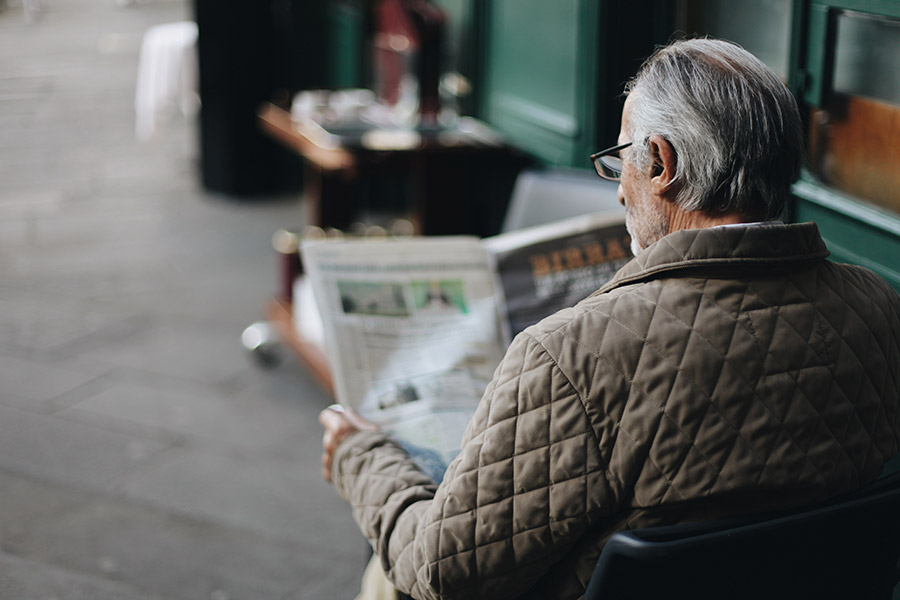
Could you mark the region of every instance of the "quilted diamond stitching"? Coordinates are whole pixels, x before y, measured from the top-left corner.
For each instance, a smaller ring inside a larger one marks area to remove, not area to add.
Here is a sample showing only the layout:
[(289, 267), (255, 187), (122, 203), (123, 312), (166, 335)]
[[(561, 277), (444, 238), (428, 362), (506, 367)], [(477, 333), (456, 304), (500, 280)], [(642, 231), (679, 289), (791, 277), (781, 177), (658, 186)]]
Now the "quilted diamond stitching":
[[(615, 418), (614, 422), (616, 431), (626, 437), (632, 446), (636, 448), (640, 446), (639, 442), (627, 431), (621, 427), (621, 420)], [(607, 357), (601, 356), (595, 356), (598, 362), (605, 363), (608, 367), (626, 380), (630, 386), (631, 381), (624, 372), (618, 371), (614, 365), (608, 361)], [(665, 470), (658, 465), (651, 457), (648, 456), (643, 458), (648, 461), (651, 465), (655, 467), (659, 475), (665, 479), (669, 486), (673, 485), (671, 480), (666, 474)], [(610, 473), (611, 476), (617, 478), (620, 484), (624, 486), (625, 482), (619, 478), (617, 473)], [(571, 340), (578, 345), (582, 345), (576, 340)], [(645, 398), (647, 396), (640, 394)], [(590, 390), (587, 394), (590, 395)]]
[[(841, 284), (845, 286), (848, 285), (852, 286), (857, 293), (861, 295), (870, 297), (874, 291), (871, 286), (864, 290), (853, 283), (853, 281), (848, 277), (840, 280)], [(827, 287), (835, 296), (842, 297), (846, 297), (846, 292), (842, 290), (835, 290), (825, 278), (822, 278), (821, 284)], [(880, 305), (887, 302), (882, 302), (878, 303), (873, 303), (884, 323), (890, 323), (892, 319), (886, 315)], [(854, 309), (850, 307), (851, 310), (861, 323), (867, 323), (870, 321), (864, 318)], [(875, 331), (871, 329), (869, 330), (875, 340), (880, 340), (881, 336)], [(889, 349), (882, 346), (880, 349), (884, 355), (890, 355)], [(894, 372), (889, 374), (893, 376)], [(896, 320), (896, 315), (893, 320)]]
[[(629, 328), (623, 323), (615, 318), (611, 313), (612, 311), (608, 312), (604, 312), (597, 307), (596, 312), (602, 314), (611, 321), (615, 321), (626, 330), (630, 331), (634, 336), (640, 339), (644, 338)], [(614, 370), (627, 381), (628, 385), (631, 386), (633, 379), (633, 373), (631, 377), (620, 371), (604, 357), (596, 354), (594, 355), (596, 359), (601, 360)], [(593, 354), (592, 349), (587, 347), (578, 339), (565, 332), (564, 337), (572, 343), (576, 345)], [(734, 426), (734, 424), (729, 422), (723, 415), (723, 419), (731, 425), (736, 433), (739, 433), (739, 428)], [(669, 313), (664, 309), (660, 308), (658, 304), (655, 304), (656, 308), (653, 310), (662, 310), (668, 313), (674, 318), (678, 320), (676, 316)], [(660, 405), (657, 405), (664, 418), (668, 418), (664, 411), (664, 407)], [(710, 467), (715, 468), (715, 465), (706, 457), (701, 453), (700, 453), (708, 463)], [(620, 431), (628, 435), (626, 431), (621, 429), (621, 422), (617, 420), (617, 425)], [(661, 358), (666, 359), (667, 357), (665, 354), (654, 348), (658, 353)], [(679, 426), (678, 428), (687, 439), (691, 439)], [(652, 344), (646, 343), (642, 346), (645, 348), (652, 347)], [(629, 435), (629, 437), (634, 445), (637, 446), (637, 442)], [(659, 466), (653, 463), (662, 474), (663, 470)], [(649, 298), (642, 296), (642, 299), (652, 302)], [(699, 384), (695, 388), (702, 393)], [(700, 335), (692, 330), (691, 329), (692, 334)], [(673, 425), (679, 425), (670, 419)], [(634, 363), (635, 364), (639, 364), (640, 358)], [(667, 479), (671, 485), (672, 481), (667, 477)], [(704, 394), (704, 396), (711, 400), (708, 395)], [(642, 394), (644, 398), (649, 400), (646, 396)], [(714, 348), (714, 346), (710, 343), (710, 347)], [(677, 368), (677, 364), (672, 366)], [(587, 394), (591, 394), (589, 390)], [(727, 478), (726, 480), (725, 479), (727, 485)]]
[[(846, 390), (841, 389), (846, 398), (853, 404), (853, 400), (858, 397), (863, 383), (862, 378), (868, 381), (870, 385), (875, 386), (871, 379), (870, 374), (863, 369), (858, 370), (862, 376), (859, 386), (853, 395), (847, 394)], [(864, 290), (857, 286), (848, 276), (840, 280), (841, 284), (852, 286), (858, 294), (871, 297), (874, 290), (870, 287)], [(822, 277), (820, 283), (828, 288), (835, 296), (846, 297), (846, 292), (842, 290), (835, 290), (827, 279)], [(885, 379), (890, 378), (894, 388), (898, 387), (895, 377), (895, 371), (889, 368), (880, 373)], [(881, 305), (889, 303), (874, 303), (885, 323), (889, 323), (890, 319), (882, 310)], [(842, 339), (847, 339), (842, 327), (838, 328), (835, 324), (829, 323)], [(851, 309), (853, 315), (857, 318), (857, 322), (865, 324), (869, 321), (863, 318), (855, 309)], [(862, 367), (867, 361), (856, 355), (856, 350), (848, 347)], [(871, 337), (879, 341), (882, 336), (875, 331), (870, 329)], [(890, 350), (881, 345), (880, 350), (883, 356), (890, 356)], [(867, 358), (872, 349), (870, 346), (864, 348)], [(865, 426), (866, 431), (870, 432), (874, 429), (870, 426)], [(883, 394), (885, 385), (881, 385), (880, 389)], [(884, 331), (891, 331), (890, 327), (886, 327)], [(857, 418), (861, 418), (857, 411)], [(839, 388), (840, 383), (836, 382)]]
[[(789, 370), (783, 369), (784, 373), (792, 377), (796, 388), (800, 393), (803, 398), (811, 405), (809, 406), (814, 406), (812, 400), (807, 396), (802, 388), (799, 384), (799, 373), (794, 377)], [(760, 344), (760, 349), (777, 361), (777, 357), (775, 357), (771, 354), (769, 346)], [(755, 393), (755, 398), (761, 402), (768, 410), (771, 410), (768, 403), (765, 398), (762, 397)], [(776, 311), (776, 318), (784, 322), (790, 327), (796, 331), (793, 327), (791, 323), (785, 321), (781, 315), (781, 311)], [(721, 307), (716, 303), (710, 299), (712, 307), (718, 310), (721, 310)], [(694, 286), (700, 294), (706, 296), (705, 290)], [(825, 478), (824, 474), (821, 473), (818, 468), (813, 465), (814, 469), (819, 473), (820, 477)], [(819, 417), (820, 421), (822, 418), (818, 411), (814, 409), (813, 412)], [(797, 396), (794, 396), (790, 401), (790, 403), (797, 401)], [(795, 445), (796, 444), (798, 448), (802, 448), (802, 446), (795, 441)], [(774, 341), (774, 337), (769, 340), (769, 344)], [(783, 289), (782, 301), (784, 298), (784, 293), (787, 293)], [(790, 306), (791, 304), (785, 302), (784, 306)], [(835, 440), (841, 441), (839, 440), (835, 435)], [(760, 478), (762, 475), (762, 469), (760, 472)], [(784, 366), (780, 362), (779, 363), (783, 368)], [(754, 335), (754, 339), (759, 341)], [(806, 454), (805, 449), (803, 454)], [(753, 332), (748, 331), (749, 333)], [(799, 292), (801, 291), (797, 290)], [(832, 376), (833, 379), (833, 373)]]
[[(794, 375), (787, 373), (788, 375), (792, 376), (796, 389), (797, 389), (808, 403), (812, 404), (811, 400), (806, 396), (804, 391), (799, 384), (799, 373)], [(710, 302), (711, 306), (718, 310), (722, 310), (720, 306), (713, 300), (706, 296), (705, 290), (696, 288), (700, 294), (707, 298)], [(574, 343), (579, 345), (587, 351), (591, 351), (591, 349), (587, 348), (577, 340), (571, 337), (572, 336), (567, 336), (569, 340)], [(766, 409), (772, 411), (765, 399), (760, 397), (756, 395), (757, 400), (759, 400)], [(597, 310), (602, 314), (611, 320), (616, 321), (615, 317), (611, 313), (614, 311), (610, 311), (607, 313)], [(739, 427), (727, 420), (723, 414), (723, 419), (727, 422), (734, 428), (736, 433), (740, 436), (739, 431)], [(825, 479), (825, 477), (813, 463), (810, 463), (817, 472), (822, 479)], [(619, 372), (620, 376), (625, 377), (630, 386), (632, 377), (627, 377), (626, 374)], [(802, 445), (801, 445), (795, 440), (794, 442), (796, 446), (804, 451), (804, 455), (806, 452)], [(760, 348), (768, 353), (768, 347), (760, 345)], [(604, 359), (607, 365), (612, 368), (616, 368), (613, 365)], [(691, 335), (696, 334), (696, 331), (692, 328), (689, 330)], [(641, 298), (652, 302), (652, 300), (646, 296), (642, 296)], [(620, 431), (627, 434), (628, 433), (621, 429), (621, 425), (622, 424), (618, 423)], [(666, 478), (669, 485), (673, 485), (673, 482), (668, 478)], [(793, 329), (794, 329), (792, 323), (786, 322), (787, 325)], [(657, 470), (661, 472), (659, 466), (653, 463)], [(632, 331), (632, 332), (636, 337), (640, 338), (639, 335)], [(628, 329), (620, 321), (619, 324), (623, 326), (623, 328)], [(821, 416), (818, 415), (818, 411), (814, 411), (816, 414), (821, 420)], [(710, 343), (710, 347), (715, 349), (714, 345)], [(760, 478), (764, 472), (761, 471), (760, 470)], [(632, 438), (632, 443), (636, 445), (636, 443)], [(841, 441), (836, 436), (835, 437), (836, 440)], [(672, 315), (673, 317), (677, 319), (676, 315)], [(595, 354), (596, 359), (600, 357)], [(712, 409), (711, 405), (708, 409)], [(844, 451), (845, 455), (846, 455), (846, 450)], [(767, 464), (764, 461), (763, 464)], [(714, 466), (711, 463), (710, 466)], [(793, 402), (796, 398), (792, 400)], [(705, 456), (704, 458), (708, 460)], [(748, 331), (749, 333), (753, 332)], [(727, 478), (725, 481), (727, 482)]]
[[(786, 324), (796, 330), (796, 329), (791, 322), (785, 321)], [(692, 331), (694, 326), (690, 325), (689, 325)], [(627, 431), (623, 431), (626, 435), (627, 437), (628, 433)], [(631, 332), (636, 335), (637, 335), (636, 332)], [(780, 315), (778, 318), (782, 318)], [(620, 374), (624, 376), (626, 374)], [(754, 339), (756, 339), (755, 337), (754, 335)], [(679, 363), (681, 362), (679, 359)], [(548, 421), (548, 425), (549, 427), (549, 423)], [(626, 379), (628, 379), (627, 376)], [(552, 414), (551, 417), (552, 419)]]
[[(871, 393), (878, 390), (884, 390), (893, 383), (896, 390), (896, 374), (893, 369), (886, 369), (887, 373), (874, 373), (870, 376), (856, 380), (845, 390), (837, 386), (833, 375), (827, 385), (845, 398), (855, 397), (862, 393)], [(798, 398), (792, 399), (788, 411), (792, 410), (804, 400), (811, 405), (808, 395), (820, 389), (815, 383), (811, 374), (814, 368), (821, 368), (803, 361), (803, 357), (798, 357), (800, 368), (784, 371), (785, 376), (793, 380), (798, 391)], [(884, 354), (890, 365), (892, 360), (896, 363), (900, 353), (897, 340), (895, 340), (893, 335), (888, 335), (889, 339), (872, 335), (878, 339), (877, 345), (862, 348), (854, 346), (851, 339), (845, 345), (844, 352), (853, 352), (858, 360), (866, 360), (867, 355), (875, 351), (877, 346), (889, 346)], [(708, 345), (724, 358), (719, 365), (720, 371), (725, 368), (730, 349), (734, 347), (739, 329), (736, 324), (731, 328), (729, 340), (715, 340), (716, 344), (721, 342), (722, 346), (716, 346), (712, 340), (705, 340), (700, 331), (695, 333), (697, 315), (695, 314), (692, 322), (688, 325), (689, 339), (699, 339)], [(527, 389), (522, 389), (524, 379), (523, 375), (530, 371), (534, 371), (536, 367), (526, 368), (528, 360), (524, 360), (518, 365), (520, 377), (516, 378), (516, 388), (511, 390), (502, 386), (490, 389), (491, 397), (500, 393), (515, 394), (512, 397), (522, 414), (529, 412), (521, 410), (526, 404), (531, 405)], [(587, 490), (590, 484), (585, 480), (588, 470), (586, 464), (582, 473), (570, 473), (571, 477), (566, 478), (556, 484), (551, 480), (552, 466), (549, 470), (545, 486), (539, 488), (542, 493), (546, 493), (546, 502), (552, 502), (552, 494), (554, 489), (558, 489), (569, 482), (573, 485), (578, 485), (580, 490)], [(818, 334), (815, 332), (821, 328), (821, 322), (812, 324), (797, 322), (789, 310), (774, 317), (776, 324), (780, 327), (788, 327), (808, 339)], [(567, 451), (573, 452), (579, 456), (598, 443), (590, 438), (599, 434), (593, 427), (587, 427), (579, 441), (575, 435), (565, 441)], [(587, 409), (582, 396), (579, 392), (566, 377), (566, 374), (555, 363), (549, 375), (554, 382), (552, 388), (556, 389), (561, 378), (567, 381), (568, 385), (566, 396), (572, 402), (576, 397), (582, 411), (587, 415)], [(598, 370), (604, 367), (614, 373), (616, 377), (631, 383), (634, 379), (633, 371), (630, 376), (615, 369), (604, 357), (596, 355), (594, 372), (588, 382), (588, 391), (592, 384), (599, 381), (598, 376), (602, 378)], [(555, 401), (545, 405), (544, 410), (549, 412), (543, 422), (548, 424), (547, 436), (556, 427), (560, 425), (559, 419), (565, 418), (565, 413), (555, 413), (555, 407), (563, 406)], [(770, 348), (772, 340), (764, 342), (757, 336), (751, 316), (740, 324), (752, 340), (761, 347)], [(874, 431), (871, 426), (875, 421), (864, 423), (858, 417), (854, 419), (849, 419), (842, 422), (844, 426), (843, 430), (830, 432), (831, 436), (847, 437), (846, 430), (858, 421), (870, 432)], [(487, 547), (487, 544), (474, 544), (472, 550), (460, 550), (457, 554), (469, 554), (471, 559), (466, 562), (477, 569), (482, 567), (481, 561), (475, 559), (478, 552)], [(793, 440), (792, 444), (801, 450), (801, 456), (809, 463), (808, 449), (811, 437), (807, 435), (801, 439)], [(493, 425), (501, 424), (511, 417), (492, 413), (488, 410), (484, 416), (485, 423)], [(679, 347), (678, 352), (670, 354), (669, 358), (675, 360), (677, 370), (681, 369), (688, 346)], [(549, 536), (552, 532), (549, 522), (526, 530), (517, 535), (524, 535), (536, 531), (542, 531)], [(828, 324), (839, 335), (850, 325), (851, 321), (845, 319), (842, 323)], [(507, 460), (516, 460), (516, 456), (522, 456), (526, 461), (533, 449), (519, 453), (515, 451), (507, 452)], [(600, 456), (598, 468), (591, 473), (602, 473), (609, 470), (604, 456)], [(579, 507), (583, 514), (591, 508), (588, 502), (588, 496), (585, 492), (577, 499), (585, 501), (583, 505)], [(473, 476), (477, 478), (486, 475), (477, 466), (467, 465), (467, 473), (475, 471)], [(652, 318), (657, 319), (661, 313), (658, 296), (652, 311)], [(629, 431), (621, 430), (621, 424), (617, 422), (614, 439), (618, 441), (618, 430), (626, 436), (622, 441), (630, 437)], [(476, 508), (472, 509), (476, 514), (482, 500), (476, 492)], [(817, 410), (815, 414), (819, 417), (820, 428), (828, 427)], [(895, 411), (890, 417), (895, 423), (900, 417), (900, 411)], [(822, 362), (822, 356), (817, 353), (816, 358), (810, 355), (811, 362)], [(669, 482), (666, 487), (667, 494), (676, 487)], [(889, 318), (885, 320), (889, 323), (896, 322), (896, 315), (892, 315), (893, 321)], [(663, 402), (661, 413), (665, 414), (667, 402)], [(518, 427), (524, 423), (518, 420), (512, 423)], [(400, 465), (395, 465), (393, 471), (400, 472)], [(499, 464), (504, 459), (499, 459), (489, 464)], [(742, 309), (747, 296), (741, 298)], [(477, 488), (481, 490), (481, 480), (477, 479), (478, 483)], [(742, 422), (745, 417), (739, 417), (735, 422)], [(788, 361), (791, 368), (796, 366), (792, 361)], [(438, 562), (437, 568), (441, 568), (441, 564), (448, 564), (449, 562), (442, 563)], [(782, 364), (781, 361), (773, 359), (773, 363)], [(517, 431), (513, 438), (518, 440), (519, 436)], [(540, 351), (532, 346), (529, 351)], [(659, 347), (652, 350), (659, 353)], [(751, 381), (759, 377), (749, 377)], [(769, 408), (766, 404), (760, 404), (765, 408)], [(561, 335), (566, 338), (567, 331)], [(678, 465), (680, 470), (684, 462)], [(478, 573), (479, 577), (487, 573)], [(692, 246), (696, 239), (691, 239)], [(706, 297), (705, 290), (701, 296)], [(707, 406), (706, 411), (713, 410)], [(479, 447), (478, 456), (482, 453)], [(646, 341), (646, 333), (642, 336)], [(866, 462), (871, 459), (867, 455)], [(873, 457), (873, 463), (878, 459)], [(636, 441), (631, 439), (632, 445)], [(871, 447), (868, 454), (872, 454)], [(447, 506), (445, 501), (442, 507)], [(605, 321), (607, 328), (609, 322)], [(891, 326), (885, 329), (891, 330)], [(728, 419), (722, 419), (730, 423)], [(843, 449), (845, 456), (847, 451)], [(421, 566), (418, 572), (422, 572)], [(552, 421), (553, 427), (549, 426)], [(603, 434), (609, 436), (608, 432)], [(472, 442), (477, 444), (478, 440)], [(442, 589), (441, 593), (447, 590)], [(658, 466), (654, 465), (658, 471)], [(797, 474), (799, 478), (799, 468)], [(438, 530), (443, 533), (443, 529)], [(434, 539), (432, 535), (429, 539)], [(401, 551), (405, 552), (406, 548)], [(717, 395), (713, 392), (713, 396)], [(587, 434), (588, 430), (591, 434)]]

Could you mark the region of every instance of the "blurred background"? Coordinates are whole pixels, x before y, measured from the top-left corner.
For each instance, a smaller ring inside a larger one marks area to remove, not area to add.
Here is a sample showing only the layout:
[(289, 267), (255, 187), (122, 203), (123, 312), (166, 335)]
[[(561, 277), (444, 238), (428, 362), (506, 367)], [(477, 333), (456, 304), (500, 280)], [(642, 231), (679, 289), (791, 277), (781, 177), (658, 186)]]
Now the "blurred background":
[(270, 239), (278, 228), (302, 225), (299, 194), (259, 192), (240, 198), (205, 189), (201, 179), (198, 122), (176, 110), (162, 110), (152, 139), (136, 141), (135, 97), (143, 36), (153, 26), (193, 19), (193, 7), (183, 0), (157, 0), (121, 5), (112, 0), (44, 0), (27, 23), (23, 6), (7, 2), (0, 13), (0, 444), (0, 597), (14, 599), (226, 599), (352, 598), (368, 556), (366, 543), (350, 520), (350, 512), (320, 475), (321, 430), (315, 417), (331, 401), (292, 360), (262, 371), (241, 346), (242, 329), (261, 318), (267, 300), (278, 288), (279, 264)]
[(590, 209), (590, 197), (615, 204), (614, 192), (589, 172), (588, 154), (616, 143), (624, 84), (654, 47), (678, 35), (706, 34), (735, 40), (764, 60), (791, 86), (802, 108), (808, 140), (807, 164), (784, 220), (817, 220), (835, 259), (866, 265), (900, 288), (900, 5), (876, 0), (559, 0), (0, 0), (0, 508), (0, 598), (352, 599), (369, 552), (346, 507), (320, 475), (318, 411), (333, 401), (319, 341), (299, 319), (292, 286), (298, 271), (295, 241), (312, 227), (356, 233), (492, 234), (518, 225), (509, 220), (533, 202), (556, 218)]

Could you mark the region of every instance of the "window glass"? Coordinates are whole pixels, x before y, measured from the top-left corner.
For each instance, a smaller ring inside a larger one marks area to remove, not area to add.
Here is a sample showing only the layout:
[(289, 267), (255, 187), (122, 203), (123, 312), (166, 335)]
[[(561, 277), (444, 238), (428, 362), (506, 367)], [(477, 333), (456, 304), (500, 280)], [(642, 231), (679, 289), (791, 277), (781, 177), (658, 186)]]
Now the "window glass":
[(683, 0), (681, 7), (681, 28), (689, 34), (707, 35), (732, 41), (740, 45), (764, 62), (786, 81), (788, 72), (791, 25), (791, 2), (787, 0)]
[(821, 106), (812, 110), (810, 125), (809, 168), (821, 181), (842, 191), (893, 211), (900, 213), (900, 131), (900, 20), (843, 11), (838, 15), (832, 89)]
[(834, 90), (840, 93), (863, 96), (900, 106), (900, 20), (866, 15), (859, 13), (844, 12), (837, 16), (837, 40), (834, 73)]

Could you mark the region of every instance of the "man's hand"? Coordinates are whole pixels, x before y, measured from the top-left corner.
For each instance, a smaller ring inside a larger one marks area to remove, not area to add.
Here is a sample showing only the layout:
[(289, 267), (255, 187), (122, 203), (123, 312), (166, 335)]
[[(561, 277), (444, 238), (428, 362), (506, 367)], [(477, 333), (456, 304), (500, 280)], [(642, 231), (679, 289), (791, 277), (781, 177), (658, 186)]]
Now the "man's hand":
[(320, 413), (319, 420), (325, 429), (323, 437), (323, 453), (322, 458), (323, 476), (326, 480), (331, 481), (331, 469), (334, 453), (342, 441), (349, 435), (357, 431), (377, 429), (376, 425), (361, 417), (351, 409), (335, 404), (327, 408)]

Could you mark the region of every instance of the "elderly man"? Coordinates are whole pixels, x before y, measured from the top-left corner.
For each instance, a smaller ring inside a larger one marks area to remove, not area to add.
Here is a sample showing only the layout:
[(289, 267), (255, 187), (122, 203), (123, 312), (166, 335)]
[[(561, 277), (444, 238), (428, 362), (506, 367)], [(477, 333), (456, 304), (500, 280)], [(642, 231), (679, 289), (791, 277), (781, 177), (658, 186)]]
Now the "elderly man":
[(703, 519), (813, 503), (859, 487), (878, 476), (886, 459), (897, 453), (900, 422), (900, 298), (887, 284), (865, 269), (832, 263), (815, 225), (776, 223), (801, 164), (802, 134), (796, 102), (777, 76), (749, 53), (725, 41), (698, 39), (673, 43), (654, 54), (629, 85), (618, 146), (592, 156), (600, 175), (617, 180), (636, 257), (599, 292), (521, 333), (512, 343), (465, 434), (462, 449), (439, 485), (427, 478), (389, 437), (330, 410), (323, 413), (326, 472), (353, 511), (394, 586), (416, 598), (576, 598), (582, 595), (605, 540), (616, 530)]

